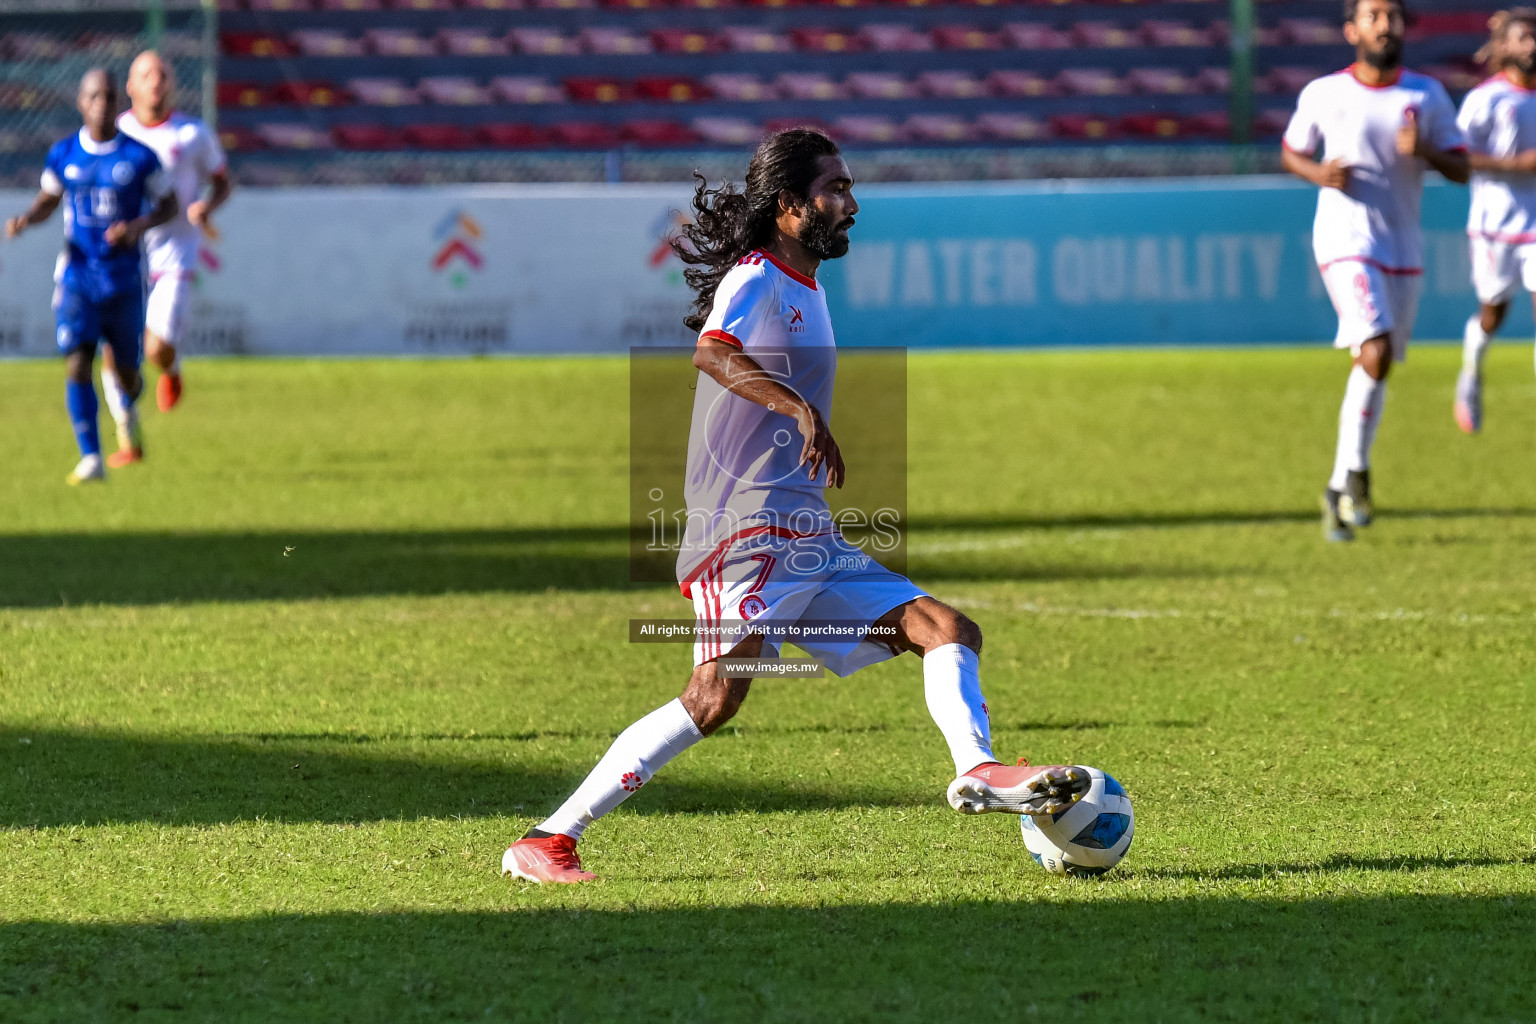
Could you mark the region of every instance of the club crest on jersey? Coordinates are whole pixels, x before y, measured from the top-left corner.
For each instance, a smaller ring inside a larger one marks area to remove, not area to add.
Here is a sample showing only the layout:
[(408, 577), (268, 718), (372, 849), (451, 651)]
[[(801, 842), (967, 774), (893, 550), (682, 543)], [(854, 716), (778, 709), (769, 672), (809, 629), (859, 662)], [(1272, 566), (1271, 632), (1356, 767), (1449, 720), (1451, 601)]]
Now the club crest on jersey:
[(64, 170), (64, 176), (66, 180), (74, 181), (81, 177), (82, 173), (81, 168), (73, 164), (68, 164)]
[(799, 308), (792, 305), (788, 307), (790, 313), (788, 329), (790, 333), (804, 333), (805, 327), (802, 312)]
[(738, 615), (744, 619), (750, 619), (761, 614), (767, 610), (766, 602), (757, 594), (749, 594), (740, 601), (738, 607)]
[(131, 163), (124, 161), (120, 161), (113, 166), (111, 173), (114, 182), (120, 185), (126, 185), (133, 179), (134, 169)]

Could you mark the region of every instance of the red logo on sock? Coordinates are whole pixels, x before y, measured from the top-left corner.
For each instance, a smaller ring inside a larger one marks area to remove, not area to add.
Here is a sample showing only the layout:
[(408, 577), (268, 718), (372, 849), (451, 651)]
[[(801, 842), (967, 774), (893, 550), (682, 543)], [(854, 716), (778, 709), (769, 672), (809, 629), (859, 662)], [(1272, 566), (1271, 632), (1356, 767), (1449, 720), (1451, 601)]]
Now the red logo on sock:
[(621, 778), (621, 787), (627, 792), (633, 792), (638, 790), (644, 783), (640, 776), (634, 772), (626, 772)]

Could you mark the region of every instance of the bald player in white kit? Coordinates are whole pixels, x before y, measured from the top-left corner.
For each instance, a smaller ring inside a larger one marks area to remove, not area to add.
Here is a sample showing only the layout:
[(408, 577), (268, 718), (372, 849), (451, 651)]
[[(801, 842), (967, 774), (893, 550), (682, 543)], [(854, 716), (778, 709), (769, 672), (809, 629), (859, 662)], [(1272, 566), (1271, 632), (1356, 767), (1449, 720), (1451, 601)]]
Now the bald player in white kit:
[(790, 129), (765, 137), (748, 167), (745, 191), (697, 189), (692, 223), (677, 249), (698, 299), (685, 324), (699, 332), (693, 363), (699, 370), (684, 482), (689, 518), (676, 569), (683, 594), (692, 600), (700, 629), (691, 676), (682, 694), (625, 729), (569, 799), (504, 853), (503, 872), (536, 882), (575, 883), (596, 877), (582, 868), (575, 845), (590, 825), (646, 784), (661, 767), (731, 719), (745, 699), (752, 679), (722, 672), (720, 659), (775, 656), (788, 627), (836, 626), (853, 632), (792, 640), (841, 676), (908, 651), (922, 657), (926, 705), (948, 744), (956, 773), (946, 798), (961, 813), (1046, 814), (1064, 810), (1085, 793), (1088, 775), (1080, 766), (1004, 766), (992, 754), (988, 712), (979, 683), (980, 629), (963, 614), (937, 601), (845, 540), (832, 520), (824, 489), (842, 485), (845, 465), (829, 427), (838, 355), (824, 293), (814, 276), (821, 261), (845, 255), (856, 211), (851, 174), (834, 141), (816, 130)]
[(1470, 173), (1465, 143), (1447, 92), (1435, 79), (1401, 68), (1405, 13), (1399, 0), (1345, 0), (1343, 33), (1357, 53), (1354, 65), (1306, 85), (1284, 136), (1282, 162), (1287, 170), (1320, 187), (1313, 233), (1315, 259), (1340, 323), (1333, 345), (1352, 351), (1353, 363), (1341, 409), (1334, 467), (1322, 499), (1325, 538), (1345, 542), (1373, 520), (1369, 468), (1391, 364), (1404, 361), (1417, 312), (1424, 251), (1420, 214), (1423, 172), (1431, 167), (1453, 182), (1466, 183)]
[[(127, 82), (127, 93), (133, 106), (118, 117), (118, 130), (152, 149), (159, 158), (181, 205), (176, 219), (145, 236), (149, 288), (145, 311), (145, 357), (162, 371), (156, 389), (158, 409), (167, 413), (179, 402), (182, 392), (181, 370), (177, 348), (186, 319), (203, 236), (216, 237), (210, 217), (229, 197), (231, 188), (225, 156), (215, 134), (200, 120), (171, 109), (175, 85), (173, 69), (154, 51), (144, 51), (132, 62)], [(104, 357), (102, 371), (103, 392), (118, 428), (119, 450), (107, 459), (110, 466), (124, 466), (143, 459), (142, 440), (128, 433), (127, 405), (112, 361)]]

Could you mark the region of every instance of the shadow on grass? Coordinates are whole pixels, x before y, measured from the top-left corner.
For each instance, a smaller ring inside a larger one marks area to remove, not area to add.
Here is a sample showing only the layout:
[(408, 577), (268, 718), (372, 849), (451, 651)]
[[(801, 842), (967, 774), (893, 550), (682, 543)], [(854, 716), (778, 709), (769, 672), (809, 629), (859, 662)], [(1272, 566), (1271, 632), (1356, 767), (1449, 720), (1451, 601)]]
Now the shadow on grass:
[[(473, 758), (464, 757), (462, 745), (422, 739), (370, 742), (347, 738), (167, 737), (57, 731), (0, 729), (0, 827), (42, 827), (141, 822), (187, 825), (261, 819), (280, 822), (355, 822), (372, 820), (523, 815), (532, 817), (551, 810), (575, 787), (592, 763), (575, 757), (568, 766), (529, 766), (478, 745)], [(934, 803), (938, 790), (915, 791), (754, 776), (741, 782), (692, 780), (686, 772), (671, 772), (625, 805), (639, 814), (732, 811), (802, 811), (857, 806), (897, 806)], [(591, 732), (582, 757), (605, 748), (611, 735)], [(513, 743), (545, 734), (503, 740)]]
[(26, 922), (0, 925), (0, 1016), (8, 1020), (113, 1019), (158, 1011), (157, 1019), (283, 1020), (806, 1021), (1225, 1020), (1229, 1021), (1530, 1020), (1536, 1007), (1529, 971), (1536, 953), (1533, 897), (1419, 895), (1282, 900), (1194, 897), (1161, 900), (1093, 899), (1072, 884), (1048, 901), (644, 910), (583, 910), (603, 890), (549, 893), (506, 882), (510, 912), (277, 915), (230, 920), (121, 925)]
[(1204, 869), (1133, 869), (1130, 873), (1140, 879), (1248, 880), (1276, 878), (1288, 875), (1313, 875), (1355, 872), (1411, 872), (1439, 869), (1460, 869), (1503, 866), (1536, 865), (1536, 855), (1521, 857), (1499, 858), (1482, 855), (1403, 856), (1399, 857), (1361, 857), (1344, 854), (1336, 854), (1314, 862), (1294, 862), (1259, 864), (1236, 864)]

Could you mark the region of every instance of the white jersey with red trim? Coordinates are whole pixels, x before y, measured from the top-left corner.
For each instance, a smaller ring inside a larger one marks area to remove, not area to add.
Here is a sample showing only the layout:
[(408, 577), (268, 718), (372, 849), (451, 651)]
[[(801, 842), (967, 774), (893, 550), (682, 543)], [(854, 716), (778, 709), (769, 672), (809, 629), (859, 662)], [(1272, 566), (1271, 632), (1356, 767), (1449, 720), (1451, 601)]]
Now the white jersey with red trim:
[(120, 115), (117, 123), (119, 130), (147, 146), (157, 154), (180, 203), (176, 216), (166, 224), (149, 230), (144, 241), (151, 277), (196, 270), (201, 231), (191, 224), (186, 213), (189, 204), (199, 199), (211, 176), (225, 168), (226, 158), (217, 138), (200, 120), (175, 111), (159, 124), (146, 126), (129, 110)]
[[(1524, 89), (1501, 74), (1485, 81), (1467, 94), (1457, 119), (1471, 150), (1493, 157), (1508, 157), (1536, 147), (1536, 91)], [(1536, 175), (1478, 171), (1471, 177), (1471, 203), (1468, 225), (1469, 235), (1515, 244), (1536, 243)]]
[(1288, 149), (1311, 156), (1321, 147), (1321, 161), (1343, 160), (1351, 169), (1347, 190), (1320, 188), (1313, 231), (1314, 253), (1320, 267), (1339, 261), (1368, 262), (1389, 273), (1420, 273), (1423, 265), (1423, 240), (1420, 213), (1423, 174), (1428, 165), (1423, 159), (1398, 155), (1395, 136), (1412, 109), (1422, 137), (1439, 149), (1449, 151), (1466, 148), (1455, 110), (1443, 86), (1432, 77), (1404, 69), (1390, 85), (1370, 86), (1358, 80), (1352, 67), (1312, 81), (1303, 90), (1282, 142)]
[[(814, 482), (799, 461), (804, 440), (792, 418), (734, 394), (708, 375), (699, 373), (690, 429), (684, 493), (688, 516), (676, 569), (685, 596), (706, 561), (720, 548), (753, 535), (792, 536), (832, 532), (824, 468)], [(756, 250), (730, 270), (717, 288), (700, 340), (715, 338), (741, 349), (773, 376), (802, 397), (830, 424), (837, 349), (823, 291), (814, 279), (803, 276), (766, 253)]]

